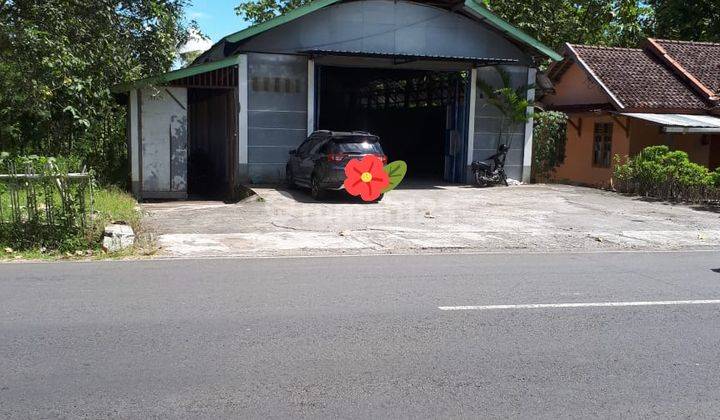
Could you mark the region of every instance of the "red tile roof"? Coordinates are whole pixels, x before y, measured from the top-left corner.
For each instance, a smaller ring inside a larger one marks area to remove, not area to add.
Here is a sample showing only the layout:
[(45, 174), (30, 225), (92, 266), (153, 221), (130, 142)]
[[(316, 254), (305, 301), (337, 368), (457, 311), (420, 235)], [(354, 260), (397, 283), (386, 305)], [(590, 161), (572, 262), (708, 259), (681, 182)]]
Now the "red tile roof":
[(676, 61), (703, 84), (717, 95), (720, 95), (720, 44), (714, 43), (682, 41), (664, 40), (658, 39), (654, 41), (663, 47), (672, 58)]
[(576, 55), (599, 80), (617, 99), (624, 109), (663, 110), (706, 110), (708, 106), (683, 80), (669, 68), (662, 64), (657, 57), (642, 49), (618, 48), (576, 45), (569, 45)]

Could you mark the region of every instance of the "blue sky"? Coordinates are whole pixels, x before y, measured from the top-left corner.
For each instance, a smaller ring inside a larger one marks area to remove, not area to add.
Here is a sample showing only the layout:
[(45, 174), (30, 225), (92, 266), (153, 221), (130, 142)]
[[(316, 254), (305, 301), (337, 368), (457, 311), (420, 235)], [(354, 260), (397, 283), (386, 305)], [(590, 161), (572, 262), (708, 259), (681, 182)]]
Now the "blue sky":
[(202, 33), (211, 38), (213, 42), (216, 42), (225, 36), (245, 28), (249, 25), (234, 13), (234, 9), (242, 0), (192, 0), (192, 6), (188, 7), (186, 11), (186, 16), (188, 20), (196, 20)]

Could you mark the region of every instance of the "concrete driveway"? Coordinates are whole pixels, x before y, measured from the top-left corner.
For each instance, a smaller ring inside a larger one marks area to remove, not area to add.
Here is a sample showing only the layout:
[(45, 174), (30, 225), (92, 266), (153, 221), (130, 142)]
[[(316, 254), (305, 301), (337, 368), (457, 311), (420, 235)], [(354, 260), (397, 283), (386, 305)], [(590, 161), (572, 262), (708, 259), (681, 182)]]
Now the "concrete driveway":
[(305, 191), (290, 191), (269, 187), (253, 187), (258, 196), (236, 204), (213, 202), (181, 202), (149, 203), (142, 205), (148, 213), (147, 224), (158, 236), (162, 255), (179, 257), (198, 256), (256, 256), (402, 253), (542, 251), (652, 250), (706, 249), (720, 246), (720, 214), (709, 209), (650, 201), (593, 189), (561, 185), (526, 185), (481, 189), (469, 186), (449, 185), (432, 186), (411, 184), (386, 195), (382, 203), (370, 204), (355, 201), (342, 192), (321, 203), (313, 201)]

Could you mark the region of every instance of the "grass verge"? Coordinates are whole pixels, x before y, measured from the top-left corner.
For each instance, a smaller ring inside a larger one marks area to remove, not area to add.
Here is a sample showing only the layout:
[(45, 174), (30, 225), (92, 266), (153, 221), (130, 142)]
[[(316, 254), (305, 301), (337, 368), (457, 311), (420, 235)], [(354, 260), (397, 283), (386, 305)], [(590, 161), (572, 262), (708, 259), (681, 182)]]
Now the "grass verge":
[[(0, 260), (46, 260), (69, 259), (113, 259), (152, 255), (156, 248), (154, 242), (143, 229), (142, 222), (142, 212), (137, 202), (130, 194), (115, 187), (105, 187), (96, 190), (94, 196), (93, 228), (89, 233), (92, 237), (93, 246), (86, 249), (79, 249), (72, 252), (64, 252), (41, 249), (34, 249), (18, 251), (0, 243)], [(114, 253), (105, 253), (101, 247), (102, 239), (105, 226), (114, 222), (123, 222), (131, 226), (136, 236), (136, 245), (126, 250)]]

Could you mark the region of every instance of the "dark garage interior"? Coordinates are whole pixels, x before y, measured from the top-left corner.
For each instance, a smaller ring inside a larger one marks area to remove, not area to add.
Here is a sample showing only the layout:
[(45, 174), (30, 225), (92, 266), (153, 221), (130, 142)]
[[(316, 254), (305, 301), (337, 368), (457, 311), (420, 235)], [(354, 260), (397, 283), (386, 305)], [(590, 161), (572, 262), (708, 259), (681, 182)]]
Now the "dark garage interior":
[(378, 135), (389, 161), (404, 160), (408, 165), (408, 177), (416, 179), (460, 182), (460, 164), (462, 159), (462, 139), (467, 78), (464, 72), (438, 72), (419, 70), (377, 69), (322, 66), (319, 71), (318, 128), (339, 131), (362, 130)]
[(188, 90), (188, 194), (194, 197), (224, 199), (229, 197), (232, 193), (232, 189), (234, 170), (234, 142), (236, 129), (235, 106), (236, 98), (234, 89), (208, 88), (202, 89), (194, 88)]

